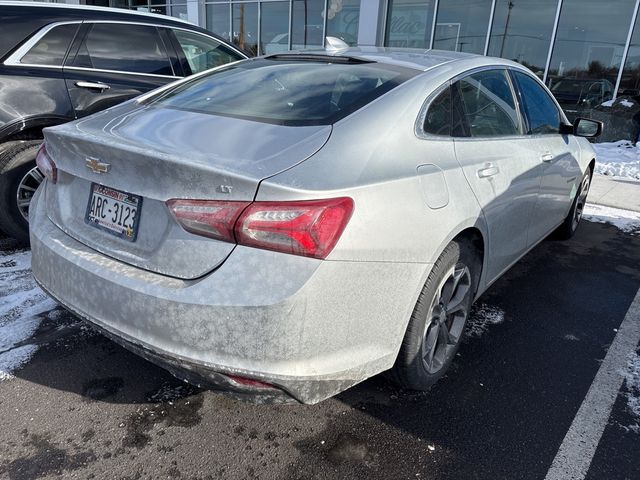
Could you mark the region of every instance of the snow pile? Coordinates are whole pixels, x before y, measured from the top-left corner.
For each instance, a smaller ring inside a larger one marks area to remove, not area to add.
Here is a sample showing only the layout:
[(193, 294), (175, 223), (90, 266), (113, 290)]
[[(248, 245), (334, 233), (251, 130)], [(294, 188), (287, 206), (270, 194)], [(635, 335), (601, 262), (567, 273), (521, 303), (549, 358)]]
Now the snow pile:
[(473, 306), (467, 321), (467, 333), (468, 337), (478, 338), (488, 330), (490, 326), (502, 323), (504, 321), (505, 315), (504, 311), (499, 308), (482, 303)]
[(640, 233), (640, 213), (632, 211), (592, 204), (587, 204), (584, 209), (583, 218), (588, 221), (600, 223), (606, 223), (611, 224), (626, 233)]
[[(624, 374), (626, 382), (626, 392), (623, 393), (627, 398), (627, 406), (630, 413), (640, 422), (640, 356), (638, 353), (634, 353), (630, 358), (628, 362), (628, 367)], [(637, 424), (630, 427), (628, 427), (635, 431), (640, 431), (640, 425)]]
[(36, 285), (31, 275), (31, 253), (26, 250), (6, 253), (0, 252), (0, 381), (13, 377), (12, 372), (26, 363), (37, 350), (37, 346), (27, 342), (37, 329), (41, 321), (40, 314), (55, 308), (56, 304)]
[(612, 176), (617, 176), (630, 178), (640, 180), (640, 148), (627, 141), (622, 140), (617, 142), (593, 144), (596, 154), (596, 160), (595, 173)]

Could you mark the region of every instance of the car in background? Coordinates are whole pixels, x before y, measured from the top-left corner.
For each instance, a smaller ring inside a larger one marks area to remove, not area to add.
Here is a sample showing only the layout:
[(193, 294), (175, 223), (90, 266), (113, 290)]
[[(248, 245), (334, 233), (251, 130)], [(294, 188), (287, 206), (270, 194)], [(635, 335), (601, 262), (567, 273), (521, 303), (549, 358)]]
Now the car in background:
[(562, 78), (552, 83), (551, 91), (563, 109), (570, 121), (572, 121), (583, 112), (612, 99), (614, 90), (613, 84), (608, 79), (586, 79)]
[(16, 2), (0, 2), (0, 90), (2, 97), (0, 108), (0, 230), (24, 244), (28, 243), (28, 211), (31, 198), (43, 177), (36, 167), (35, 158), (43, 137), (42, 129), (94, 113), (183, 77), (248, 57), (245, 53), (209, 32), (192, 24), (166, 16), (116, 9)]
[(92, 323), (120, 343), (191, 382), (270, 400), (316, 403), (386, 369), (404, 387), (424, 391), (446, 373), (461, 343), (472, 302), (511, 266), (553, 231), (563, 238), (572, 237), (582, 217), (596, 157), (588, 139), (600, 134), (601, 123), (583, 118), (570, 125), (545, 85), (526, 68), (511, 61), (461, 53), (329, 46), (326, 50), (280, 54), (247, 60), (196, 75), (87, 118), (47, 129), (37, 160), (47, 178), (36, 193), (31, 211), (32, 273), (41, 287), (70, 311)]

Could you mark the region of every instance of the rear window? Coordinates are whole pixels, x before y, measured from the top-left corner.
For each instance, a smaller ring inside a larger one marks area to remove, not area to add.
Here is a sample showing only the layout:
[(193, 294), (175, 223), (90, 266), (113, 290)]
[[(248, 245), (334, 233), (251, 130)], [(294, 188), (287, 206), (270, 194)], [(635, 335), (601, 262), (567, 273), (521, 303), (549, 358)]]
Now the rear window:
[(240, 118), (269, 123), (292, 126), (332, 124), (399, 85), (419, 72), (414, 70), (373, 63), (332, 63), (328, 61), (259, 59), (243, 62), (220, 70), (181, 85), (159, 97), (153, 104), (162, 106), (203, 113)]

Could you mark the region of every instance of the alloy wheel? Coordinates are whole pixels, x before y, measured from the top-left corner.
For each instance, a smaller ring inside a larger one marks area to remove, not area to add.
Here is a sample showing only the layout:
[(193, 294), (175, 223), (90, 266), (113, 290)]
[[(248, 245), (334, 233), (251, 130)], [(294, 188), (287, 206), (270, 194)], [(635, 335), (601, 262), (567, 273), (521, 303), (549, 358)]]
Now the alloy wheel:
[(589, 192), (591, 176), (586, 174), (580, 187), (580, 191), (579, 191), (572, 222), (572, 230), (576, 229), (582, 217), (587, 197)]
[(425, 332), (422, 344), (422, 357), (424, 366), (430, 374), (434, 374), (443, 368), (455, 353), (456, 347), (462, 336), (468, 312), (468, 298), (471, 293), (471, 276), (469, 268), (462, 263), (458, 263), (447, 272), (439, 286), (429, 308)]
[(29, 206), (32, 198), (39, 185), (43, 182), (44, 177), (37, 167), (33, 167), (24, 175), (19, 184), (16, 192), (17, 204), (19, 210), (24, 219), (28, 221), (28, 216)]

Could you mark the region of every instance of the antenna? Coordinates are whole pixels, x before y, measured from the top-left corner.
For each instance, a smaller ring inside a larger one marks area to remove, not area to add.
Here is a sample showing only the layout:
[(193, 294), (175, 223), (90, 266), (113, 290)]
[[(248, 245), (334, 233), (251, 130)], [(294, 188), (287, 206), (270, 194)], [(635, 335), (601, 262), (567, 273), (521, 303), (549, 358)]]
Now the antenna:
[(325, 50), (330, 53), (336, 53), (348, 49), (349, 45), (341, 39), (337, 38), (338, 37), (327, 36), (325, 43)]

